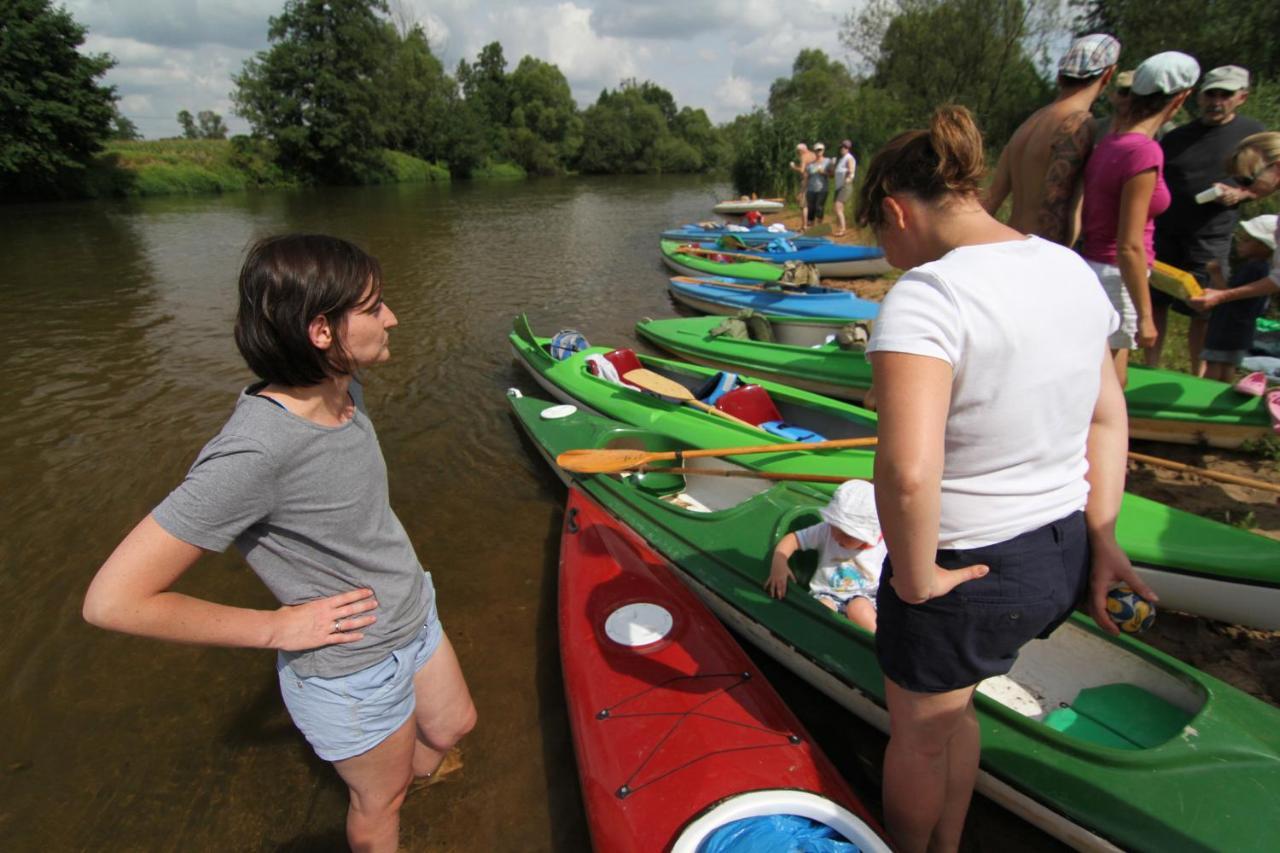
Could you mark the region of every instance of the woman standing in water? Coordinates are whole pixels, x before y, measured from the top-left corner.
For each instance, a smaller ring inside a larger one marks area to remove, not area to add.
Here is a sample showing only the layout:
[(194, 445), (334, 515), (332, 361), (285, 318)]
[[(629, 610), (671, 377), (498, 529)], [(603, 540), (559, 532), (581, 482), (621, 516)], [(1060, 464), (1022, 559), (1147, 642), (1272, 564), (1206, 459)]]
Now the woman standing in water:
[(1052, 632), (1089, 593), (1090, 611), (1103, 630), (1118, 631), (1105, 614), (1105, 593), (1119, 579), (1150, 596), (1116, 543), (1114, 529), (1123, 489), (1127, 444), (1126, 408), (1106, 343), (1119, 321), (1087, 264), (1068, 248), (1012, 230), (987, 214), (978, 197), (985, 165), (980, 133), (964, 107), (943, 107), (935, 113), (929, 130), (908, 131), (892, 140), (872, 159), (860, 197), (858, 221), (873, 228), (890, 264), (908, 270), (886, 296), (868, 348), (877, 393), (880, 437), (875, 466), (877, 505), (888, 552), (878, 596), (877, 654), (883, 671), (891, 731), (883, 769), (886, 825), (902, 851), (956, 851), (978, 770), (980, 746), (973, 696), (978, 681), (1010, 671), (1023, 644)]
[[(276, 649), (281, 692), (293, 720), (322, 759), (331, 762), (350, 790), (347, 839), (355, 851), (393, 851), (397, 848), (400, 807), (412, 779), (433, 774), (445, 755), (475, 724), (476, 713), (456, 657), (437, 617), (433, 587), (389, 502), (386, 468), (372, 424), (364, 411), (359, 372), (389, 358), (388, 335), (397, 318), (383, 301), (381, 269), (375, 259), (343, 240), (314, 234), (268, 238), (251, 247), (240, 274), (235, 340), (243, 358), (260, 380), (243, 391), (228, 422), (200, 453), (183, 482), (128, 534), (99, 570), (86, 595), (84, 617), (102, 628), (175, 642)], [(207, 551), (221, 552), (233, 543), (283, 606), (270, 612), (217, 604), (170, 591), (177, 579)]]

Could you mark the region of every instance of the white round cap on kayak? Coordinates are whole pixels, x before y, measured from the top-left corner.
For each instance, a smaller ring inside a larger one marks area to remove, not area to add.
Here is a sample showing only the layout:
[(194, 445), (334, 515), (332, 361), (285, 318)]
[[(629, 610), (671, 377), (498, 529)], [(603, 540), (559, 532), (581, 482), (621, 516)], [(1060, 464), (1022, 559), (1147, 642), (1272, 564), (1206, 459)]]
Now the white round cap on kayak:
[(569, 404), (564, 404), (549, 407), (541, 411), (540, 418), (550, 420), (565, 418), (573, 414), (578, 410), (576, 406)]
[(605, 620), (605, 633), (613, 642), (630, 647), (639, 647), (653, 644), (664, 638), (670, 631), (673, 625), (673, 617), (668, 610), (659, 605), (647, 602), (636, 602), (616, 609)]

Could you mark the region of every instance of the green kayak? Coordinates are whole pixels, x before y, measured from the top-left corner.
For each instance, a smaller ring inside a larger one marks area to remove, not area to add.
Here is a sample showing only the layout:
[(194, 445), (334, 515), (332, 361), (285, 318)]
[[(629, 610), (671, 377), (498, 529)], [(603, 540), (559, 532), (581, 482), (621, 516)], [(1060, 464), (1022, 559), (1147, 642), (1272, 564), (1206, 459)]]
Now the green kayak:
[(775, 282), (781, 280), (783, 273), (783, 265), (765, 261), (736, 258), (719, 261), (708, 255), (679, 251), (689, 245), (675, 241), (661, 240), (660, 249), (664, 263), (678, 274), (694, 276), (725, 276), (738, 279), (762, 282)]
[[(775, 341), (744, 340), (710, 334), (724, 319), (716, 316), (642, 321), (636, 328), (638, 334), (652, 344), (696, 363), (743, 371), (832, 396), (860, 401), (871, 383), (871, 370), (862, 350), (845, 350), (826, 340), (842, 323), (838, 320), (795, 321), (778, 317), (769, 318)], [(1237, 448), (1245, 442), (1272, 434), (1271, 419), (1262, 398), (1236, 393), (1229, 384), (1166, 370), (1130, 366), (1126, 395), (1129, 411), (1131, 437), (1187, 444), (1206, 443), (1214, 447)]]
[[(1126, 493), (1117, 525), (1117, 539), (1146, 581), (1158, 591), (1164, 607), (1267, 630), (1280, 629), (1280, 542)], [(609, 347), (590, 347), (560, 361), (550, 356), (547, 339), (534, 336), (525, 316), (519, 316), (508, 339), (517, 358), (548, 393), (561, 401), (579, 403), (592, 411), (700, 447), (731, 447), (779, 443), (789, 440), (751, 426), (610, 382), (588, 372), (586, 358), (612, 352)], [(832, 439), (875, 435), (876, 415), (853, 404), (750, 376), (743, 378), (765, 389), (783, 423)], [(872, 476), (874, 453), (866, 449), (769, 453), (739, 457), (740, 464), (757, 470), (867, 478)], [(638, 354), (638, 363), (684, 386), (691, 395), (717, 373), (711, 368)]]
[[(983, 745), (978, 791), (1079, 850), (1257, 851), (1273, 849), (1275, 816), (1280, 813), (1280, 711), (1130, 638), (1110, 639), (1078, 613), (1047, 640), (1028, 644), (1011, 673), (982, 682), (976, 700)], [(783, 534), (817, 522), (827, 494), (803, 484), (768, 485), (760, 481), (656, 472), (638, 476), (574, 475), (555, 469), (567, 482), (571, 476), (589, 494), (648, 541), (721, 618), (770, 655), (859, 716), (887, 731), (882, 679), (874, 652), (874, 637), (808, 596), (804, 581), (814, 565), (795, 564), (798, 579), (782, 600), (772, 600), (762, 589), (773, 545)], [(632, 427), (579, 410), (566, 414), (544, 402), (512, 394), (515, 417), (547, 460), (570, 448), (624, 447), (660, 451), (686, 446), (656, 431)], [(684, 465), (711, 471), (735, 467), (721, 460), (695, 459)]]

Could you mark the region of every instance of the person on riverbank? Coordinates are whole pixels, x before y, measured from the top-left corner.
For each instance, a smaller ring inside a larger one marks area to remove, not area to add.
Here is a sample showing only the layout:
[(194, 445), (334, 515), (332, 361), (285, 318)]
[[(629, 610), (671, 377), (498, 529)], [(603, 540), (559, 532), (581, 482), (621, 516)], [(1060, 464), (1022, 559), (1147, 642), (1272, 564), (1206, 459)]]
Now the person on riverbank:
[(1154, 247), (1154, 220), (1170, 206), (1170, 193), (1163, 177), (1164, 153), (1154, 134), (1181, 108), (1200, 74), (1198, 63), (1189, 55), (1171, 50), (1147, 58), (1135, 69), (1128, 109), (1116, 118), (1112, 132), (1096, 144), (1085, 168), (1081, 254), (1094, 271), (1122, 321), (1109, 339), (1116, 371), (1122, 386), (1126, 383), (1130, 349), (1153, 346), (1157, 338), (1148, 279), (1156, 255)]
[(847, 230), (845, 211), (847, 203), (852, 199), (853, 185), (856, 174), (856, 160), (852, 152), (852, 142), (848, 139), (841, 141), (840, 152), (835, 164), (834, 181), (836, 189), (833, 206), (837, 221), (837, 228), (832, 235), (836, 237), (843, 236)]
[(825, 606), (872, 633), (876, 630), (875, 600), (886, 552), (876, 511), (873, 485), (866, 480), (850, 480), (841, 484), (821, 512), (823, 522), (784, 535), (772, 552), (769, 577), (763, 586), (774, 599), (785, 597), (787, 580), (796, 580), (789, 566), (790, 557), (798, 550), (814, 550), (818, 552), (818, 564), (809, 584), (810, 594)]
[(1091, 107), (1107, 87), (1115, 71), (1121, 44), (1109, 34), (1091, 34), (1077, 39), (1058, 62), (1058, 98), (1031, 115), (1015, 132), (1002, 152), (983, 204), (993, 216), (1008, 197), (1013, 196), (1008, 225), (1023, 233), (1034, 234), (1068, 247), (1074, 245), (1079, 230), (1082, 172), (1095, 142)]
[(814, 159), (806, 166), (805, 207), (808, 225), (820, 224), (823, 220), (832, 164), (825, 154), (825, 144), (819, 141), (814, 147)]
[[(1203, 76), (1196, 99), (1199, 110), (1198, 118), (1169, 132), (1159, 140), (1165, 157), (1164, 174), (1171, 197), (1169, 208), (1155, 220), (1154, 245), (1156, 258), (1194, 275), (1203, 287), (1209, 284), (1208, 263), (1213, 261), (1223, 268), (1227, 267), (1232, 235), (1239, 217), (1237, 206), (1253, 195), (1229, 183), (1224, 163), (1243, 139), (1264, 129), (1260, 121), (1237, 114), (1249, 94), (1249, 74), (1245, 68), (1230, 65), (1212, 69)], [(1190, 317), (1187, 339), (1191, 374), (1204, 376), (1205, 364), (1201, 359), (1208, 319), (1195, 315), (1183, 302), (1157, 290), (1151, 293), (1157, 341), (1145, 351), (1146, 365), (1159, 366), (1169, 308)], [(1207, 192), (1214, 197), (1202, 200)]]
[[(1205, 365), (1204, 377), (1224, 382), (1234, 381), (1236, 371), (1252, 346), (1257, 320), (1265, 311), (1270, 296), (1262, 295), (1253, 298), (1229, 302), (1214, 309), (1209, 317), (1201, 357)], [(1206, 265), (1210, 286), (1222, 290), (1267, 278), (1270, 270), (1270, 260), (1277, 247), (1276, 234), (1278, 219), (1276, 215), (1262, 215), (1241, 223), (1235, 234), (1235, 253), (1241, 262), (1232, 272), (1229, 281), (1224, 278), (1221, 263), (1215, 259)]]
[[(359, 373), (389, 358), (388, 337), (398, 321), (383, 299), (381, 269), (376, 260), (350, 243), (324, 235), (290, 235), (265, 239), (252, 246), (241, 271), (235, 337), (239, 351), (259, 381), (245, 388), (224, 428), (200, 452), (183, 482), (129, 533), (101, 567), (87, 590), (83, 611), (86, 621), (107, 629), (174, 642), (276, 649), (280, 687), (290, 715), (319, 757), (332, 763), (351, 792), (346, 835), (353, 851), (394, 851), (398, 845), (399, 810), (412, 779), (435, 773), (446, 753), (474, 726), (476, 715), (460, 666), (437, 616), (435, 591), (389, 501), (385, 462), (363, 402)], [(171, 588), (205, 551), (220, 552), (233, 543), (283, 606), (273, 612), (223, 605), (174, 592)]]
[(817, 154), (809, 149), (806, 143), (801, 142), (796, 145), (797, 159), (790, 162), (790, 168), (800, 174), (800, 188), (796, 198), (801, 210), (801, 232), (809, 227), (808, 186), (808, 166), (817, 158)]
[(859, 224), (872, 228), (891, 265), (907, 270), (885, 297), (867, 349), (877, 394), (879, 440), (874, 475), (879, 518), (888, 552), (878, 593), (877, 656), (883, 671), (891, 732), (884, 763), (884, 821), (899, 851), (957, 851), (978, 767), (980, 738), (972, 697), (980, 680), (1010, 671), (1023, 644), (1054, 631), (1089, 591), (1089, 610), (1103, 631), (1118, 632), (1105, 610), (1106, 592), (1118, 580), (1148, 594), (1116, 542), (1114, 528), (1123, 492), (1128, 434), (1124, 399), (1110, 360), (1106, 339), (1119, 322), (1089, 267), (1073, 251), (1036, 236), (1028, 237), (993, 218), (980, 203), (980, 186), (985, 167), (980, 134), (967, 109), (950, 105), (935, 112), (929, 129), (901, 133), (876, 154), (866, 171), (857, 213)]
[[(1280, 132), (1263, 132), (1244, 138), (1228, 162), (1229, 171), (1237, 185), (1243, 188), (1260, 200), (1280, 190)], [(1222, 290), (1207, 290), (1200, 296), (1189, 301), (1196, 310), (1210, 310), (1223, 303), (1271, 294), (1280, 289), (1280, 223), (1274, 235), (1278, 246), (1274, 251), (1269, 274), (1250, 283)]]

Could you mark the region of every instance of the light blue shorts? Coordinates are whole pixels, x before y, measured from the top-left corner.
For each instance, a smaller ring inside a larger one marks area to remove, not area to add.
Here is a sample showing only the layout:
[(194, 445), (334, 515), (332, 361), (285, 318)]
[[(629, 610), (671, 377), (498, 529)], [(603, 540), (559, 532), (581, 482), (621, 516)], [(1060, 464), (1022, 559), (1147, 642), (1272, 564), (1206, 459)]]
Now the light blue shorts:
[(816, 600), (830, 602), (835, 605), (837, 612), (843, 614), (849, 603), (859, 597), (868, 599), (874, 608), (876, 601), (877, 587), (872, 587), (848, 593), (819, 592), (811, 593)]
[(410, 718), (416, 707), (413, 680), (416, 673), (426, 664), (438, 647), (445, 633), (437, 617), (434, 596), (425, 623), (413, 640), (377, 663), (349, 675), (331, 678), (298, 676), (287, 663), (278, 657), (277, 669), (284, 702), (295, 724), (321, 759), (332, 762), (354, 757), (375, 747), (397, 730)]

